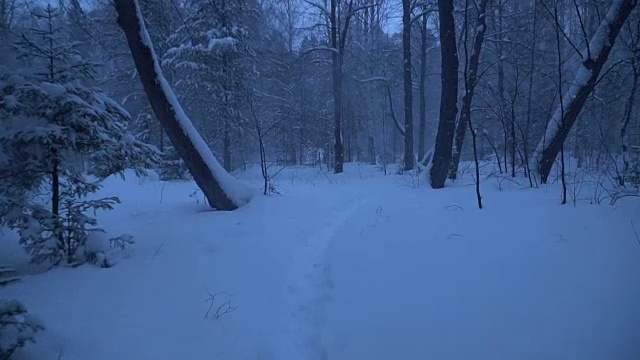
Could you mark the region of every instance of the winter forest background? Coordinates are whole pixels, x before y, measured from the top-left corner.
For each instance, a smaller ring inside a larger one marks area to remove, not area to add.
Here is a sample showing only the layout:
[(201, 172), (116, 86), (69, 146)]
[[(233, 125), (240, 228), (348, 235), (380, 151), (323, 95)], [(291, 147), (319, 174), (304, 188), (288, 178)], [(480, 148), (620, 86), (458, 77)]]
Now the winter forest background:
[[(390, 164), (405, 157), (404, 133), (408, 116), (414, 139), (411, 150), (420, 161), (434, 144), (440, 109), (440, 54), (437, 4), (433, 1), (409, 1), (410, 43), (409, 65), (412, 97), (405, 103), (401, 1), (336, 1), (336, 19), (331, 18), (330, 1), (163, 1), (147, 0), (139, 3), (165, 74), (190, 118), (228, 172), (260, 160), (255, 116), (262, 130), (269, 163), (335, 166), (334, 97), (331, 48), (336, 48), (342, 68), (342, 150), (345, 162), (362, 161)], [(477, 134), (478, 158), (497, 162), (502, 171), (513, 174), (529, 171), (525, 165), (541, 139), (562, 94), (568, 91), (588, 51), (588, 45), (611, 6), (611, 1), (460, 1), (455, 4), (456, 49), (459, 55), (458, 97), (463, 101), (466, 78), (474, 67), (472, 118)], [(86, 84), (97, 87), (131, 114), (127, 129), (138, 138), (170, 156), (171, 146), (155, 118), (138, 79), (124, 35), (117, 23), (114, 7), (110, 2), (70, 0), (52, 4), (50, 21), (42, 14), (48, 10), (38, 3), (13, 0), (2, 0), (3, 65), (6, 71), (25, 71), (35, 66), (26, 49), (19, 49), (12, 43), (41, 40), (49, 21), (53, 27), (56, 44), (73, 44), (73, 54), (96, 66)], [(564, 144), (565, 159), (580, 168), (604, 168), (622, 174), (629, 165), (617, 164), (624, 151), (630, 158), (639, 136), (636, 107), (639, 48), (638, 19), (633, 15), (624, 23), (608, 60)], [(471, 160), (471, 142), (468, 137), (461, 149), (463, 159)], [(339, 46), (333, 47), (330, 33), (332, 20), (336, 22)], [(474, 44), (479, 35), (484, 37), (476, 51)], [(471, 58), (475, 51), (480, 54), (475, 65)]]
[[(618, 204), (640, 194), (640, 17), (637, 0), (61, 0), (54, 1), (0, 0), (0, 226), (18, 241), (33, 262), (51, 267), (91, 263), (107, 268), (117, 263), (111, 250), (126, 251), (139, 235), (104, 233), (98, 213), (116, 208), (130, 193), (102, 195), (114, 176), (156, 177), (167, 184), (194, 180), (198, 188), (190, 195), (218, 210), (236, 210), (262, 194), (282, 195), (284, 186), (275, 180), (301, 168), (320, 170), (331, 186), (342, 182), (330, 174), (348, 173), (365, 164), (385, 176), (401, 176), (408, 188), (472, 186), (473, 206), (482, 209), (493, 188), (554, 189), (561, 205)], [(0, 336), (0, 359), (9, 358), (45, 327), (26, 315), (26, 309), (19, 301), (0, 301)], [(0, 266), (0, 285), (19, 279), (13, 266)], [(244, 180), (254, 169), (259, 169), (259, 185), (252, 189), (228, 174)], [(378, 204), (374, 227), (387, 215)], [(229, 303), (218, 309), (225, 314), (236, 309)], [(634, 237), (640, 245), (635, 222), (631, 221)]]

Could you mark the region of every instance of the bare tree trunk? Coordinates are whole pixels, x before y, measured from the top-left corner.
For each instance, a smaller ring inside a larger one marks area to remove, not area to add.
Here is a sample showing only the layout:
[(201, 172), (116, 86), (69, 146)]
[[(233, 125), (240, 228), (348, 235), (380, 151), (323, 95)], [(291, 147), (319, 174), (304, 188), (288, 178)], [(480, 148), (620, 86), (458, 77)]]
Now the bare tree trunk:
[[(469, 125), (471, 111), (471, 107), (477, 81), (477, 72), (482, 45), (484, 40), (484, 36), (486, 29), (486, 23), (485, 16), (488, 0), (481, 0), (478, 7), (478, 15), (474, 40), (471, 56), (468, 62), (467, 71), (465, 71), (465, 92), (462, 101), (460, 116), (456, 129), (451, 166), (449, 176), (450, 179), (456, 179), (460, 159), (465, 136), (466, 130)], [(467, 28), (465, 23), (465, 30)]]
[(231, 149), (230, 128), (229, 121), (225, 121), (224, 129), (223, 150), (223, 161), (224, 167), (226, 171), (232, 171), (231, 158)]
[(371, 165), (376, 165), (375, 143), (373, 136), (369, 135), (368, 138), (368, 155), (369, 161)]
[(623, 24), (637, 4), (638, 0), (615, 0), (593, 36), (583, 57), (582, 63), (571, 86), (564, 96), (564, 109), (558, 108), (550, 119), (547, 130), (535, 151), (532, 160), (536, 161), (537, 168), (542, 182), (546, 183), (553, 164), (559, 152), (573, 125), (577, 119), (587, 99), (595, 87), (600, 73), (605, 63)]
[(622, 149), (622, 155), (623, 167), (618, 181), (620, 186), (625, 186), (625, 176), (630, 167), (630, 162), (628, 153), (629, 151), (628, 126), (632, 116), (635, 98), (640, 78), (640, 72), (634, 58), (632, 65), (633, 75), (633, 81), (632, 88), (629, 94), (626, 105), (620, 134), (621, 135)]
[(404, 110), (405, 114), (404, 159), (404, 171), (413, 169), (414, 165), (413, 132), (412, 87), (412, 73), (411, 50), (411, 0), (403, 0), (403, 60), (404, 82)]
[(476, 196), (478, 207), (479, 209), (483, 209), (483, 205), (482, 200), (480, 185), (480, 166), (477, 148), (477, 134), (473, 127), (473, 122), (469, 116), (468, 124), (472, 139), (472, 144), (474, 160), (475, 170), (475, 180), (474, 178)]
[(515, 74), (511, 80), (514, 83), (512, 95), (510, 97), (510, 117), (509, 126), (510, 124), (509, 133), (510, 137), (511, 163), (511, 176), (515, 178), (516, 176), (516, 153), (519, 152), (517, 145), (516, 132), (516, 113), (515, 111), (520, 89), (520, 72), (519, 67), (515, 66)]
[[(503, 172), (502, 167), (502, 165), (499, 152), (497, 147), (496, 146), (487, 134), (485, 132), (485, 137), (489, 143), (493, 151), (495, 156), (498, 163), (499, 171), (502, 175)], [(505, 166), (506, 168), (506, 163)]]
[(331, 46), (334, 50), (332, 54), (333, 93), (334, 105), (334, 173), (343, 173), (344, 154), (342, 122), (342, 86), (343, 82), (342, 65), (343, 56), (341, 50), (341, 44), (339, 44), (339, 37), (337, 24), (339, 20), (337, 14), (338, 0), (331, 0), (330, 21), (330, 36)]
[(530, 69), (528, 89), (527, 102), (526, 123), (524, 133), (521, 130), (523, 151), (525, 160), (525, 170), (529, 179), (530, 185), (532, 188), (533, 186), (532, 176), (529, 163), (529, 145), (528, 143), (530, 134), (531, 118), (532, 114), (533, 94), (534, 74), (536, 54), (537, 34), (537, 23), (538, 19), (537, 0), (533, 0), (533, 12), (532, 37), (532, 41), (530, 53)]
[[(558, 63), (557, 61), (558, 79), (558, 94), (560, 103), (561, 119), (564, 119), (564, 113), (565, 111), (562, 86), (563, 84), (562, 67), (563, 61), (562, 57), (560, 35), (561, 31), (559, 19), (557, 1), (554, 5), (554, 13), (556, 26), (555, 33), (557, 49)], [(564, 143), (562, 143), (560, 147), (561, 163), (561, 175), (562, 191), (561, 204), (564, 205), (567, 203), (567, 191), (565, 173)]]
[(457, 113), (458, 71), (459, 64), (456, 43), (455, 24), (453, 14), (453, 0), (438, 0), (439, 8), (439, 20), (441, 51), (442, 56), (441, 63), (442, 73), (441, 78), (442, 88), (440, 104), (440, 116), (433, 157), (429, 175), (432, 188), (436, 189), (444, 187), (451, 161), (453, 140)]
[(247, 202), (249, 198), (248, 193), (239, 194), (240, 189), (231, 176), (224, 171), (184, 113), (162, 73), (149, 36), (144, 23), (137, 0), (114, 0), (116, 10), (118, 14), (118, 21), (125, 34), (139, 75), (148, 98), (156, 116), (199, 187), (208, 200), (210, 206), (219, 210), (233, 210)]
[(506, 111), (505, 88), (505, 70), (504, 72), (505, 64), (503, 55), (504, 53), (504, 38), (503, 40), (504, 22), (503, 16), (504, 8), (504, 2), (500, 0), (498, 4), (498, 15), (497, 13), (498, 23), (495, 30), (497, 34), (496, 50), (498, 59), (497, 67), (498, 73), (498, 87), (500, 118), (503, 130), (503, 157), (505, 172), (508, 172), (508, 153), (509, 149), (508, 134), (508, 129)]
[(424, 15), (422, 15), (421, 30), (420, 68), (419, 83), (419, 110), (420, 112), (418, 142), (418, 161), (422, 161), (424, 157), (425, 153), (426, 117), (426, 77), (427, 45), (427, 24), (428, 16), (426, 12), (426, 4), (423, 8)]

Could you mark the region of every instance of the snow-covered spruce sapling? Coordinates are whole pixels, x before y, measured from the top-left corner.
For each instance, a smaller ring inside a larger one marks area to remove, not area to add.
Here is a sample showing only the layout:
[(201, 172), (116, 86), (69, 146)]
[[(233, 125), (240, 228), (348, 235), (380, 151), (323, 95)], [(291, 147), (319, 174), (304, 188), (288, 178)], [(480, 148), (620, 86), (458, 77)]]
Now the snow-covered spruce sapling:
[(35, 342), (35, 335), (44, 328), (40, 321), (28, 314), (26, 307), (17, 300), (8, 300), (0, 299), (0, 360), (9, 360), (16, 350), (23, 347), (30, 342)]
[(54, 264), (66, 263), (73, 264), (84, 258), (84, 254), (77, 254), (92, 232), (100, 231), (95, 218), (87, 214), (110, 209), (120, 201), (114, 197), (99, 199), (87, 198), (99, 190), (101, 180), (131, 167), (141, 174), (143, 168), (153, 167), (159, 160), (158, 151), (127, 134), (129, 114), (100, 90), (86, 85), (91, 79), (93, 65), (83, 60), (76, 48), (78, 44), (67, 40), (59, 25), (61, 21), (59, 11), (50, 6), (36, 14), (38, 25), (29, 36), (25, 35), (14, 45), (26, 67), (17, 75), (0, 75), (0, 190), (0, 223), (18, 231), (23, 246), (36, 262), (48, 261)]
[(184, 162), (174, 147), (167, 147), (163, 154), (163, 158), (161, 163), (159, 167), (159, 174), (161, 180), (186, 180), (190, 178), (190, 174)]

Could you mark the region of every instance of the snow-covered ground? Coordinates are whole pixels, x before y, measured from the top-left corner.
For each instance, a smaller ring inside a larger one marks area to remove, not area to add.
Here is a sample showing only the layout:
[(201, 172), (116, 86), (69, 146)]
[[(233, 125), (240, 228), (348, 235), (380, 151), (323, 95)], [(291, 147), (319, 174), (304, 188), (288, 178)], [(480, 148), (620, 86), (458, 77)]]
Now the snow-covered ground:
[[(370, 165), (350, 165), (341, 176), (303, 167), (283, 170), (274, 183), (283, 195), (259, 196), (235, 212), (213, 212), (205, 206), (193, 183), (114, 178), (107, 181), (103, 194), (120, 196), (124, 203), (99, 218), (102, 226), (115, 236), (124, 232), (135, 236), (137, 243), (124, 252), (114, 268), (102, 269), (87, 265), (75, 269), (59, 268), (41, 274), (25, 276), (22, 281), (0, 289), (0, 298), (18, 298), (47, 326), (38, 343), (25, 348), (16, 359), (108, 360), (217, 359), (305, 360), (310, 359), (564, 359), (640, 359), (640, 246), (634, 235), (632, 221), (640, 232), (640, 200), (633, 198), (620, 200), (616, 205), (559, 205), (559, 185), (531, 189), (505, 181), (487, 180), (483, 187), (486, 209), (476, 209), (473, 187), (464, 182), (441, 190), (432, 190), (410, 175), (386, 176)], [(0, 244), (0, 261), (27, 271), (16, 245), (5, 239)], [(255, 169), (238, 175), (251, 184), (259, 184), (259, 171)]]

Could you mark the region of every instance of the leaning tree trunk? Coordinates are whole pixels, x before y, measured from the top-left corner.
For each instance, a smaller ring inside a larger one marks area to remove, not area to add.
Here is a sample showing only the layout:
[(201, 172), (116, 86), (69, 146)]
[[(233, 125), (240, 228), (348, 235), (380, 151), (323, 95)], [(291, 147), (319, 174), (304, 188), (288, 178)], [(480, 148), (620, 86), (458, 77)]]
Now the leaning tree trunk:
[(462, 100), (460, 117), (456, 128), (454, 145), (453, 150), (451, 166), (449, 174), (449, 179), (456, 179), (460, 159), (466, 131), (469, 125), (472, 101), (475, 93), (475, 88), (477, 81), (477, 72), (482, 45), (484, 40), (484, 36), (486, 29), (486, 23), (485, 16), (488, 0), (481, 0), (478, 9), (478, 14), (476, 30), (473, 46), (465, 81), (465, 93)]
[(442, 72), (441, 79), (442, 87), (440, 105), (440, 118), (435, 143), (434, 152), (429, 175), (432, 188), (436, 189), (444, 187), (451, 159), (453, 141), (457, 111), (458, 73), (458, 58), (456, 44), (455, 24), (453, 14), (453, 0), (438, 0), (439, 8), (439, 19), (441, 50), (441, 66)]
[(168, 83), (162, 74), (151, 40), (144, 23), (137, 0), (114, 0), (116, 10), (118, 14), (118, 21), (126, 36), (137, 70), (146, 93), (155, 114), (171, 141), (208, 201), (210, 206), (219, 210), (233, 210), (249, 201), (250, 197), (249, 192), (235, 179), (227, 173), (215, 158), (184, 112)]
[(595, 87), (600, 73), (614, 44), (615, 40), (627, 18), (637, 4), (638, 0), (615, 0), (589, 43), (581, 65), (570, 88), (563, 97), (563, 109), (558, 107), (549, 121), (546, 132), (537, 147), (531, 160), (536, 162), (537, 168), (542, 182), (546, 183), (554, 162), (588, 97)]
[(404, 152), (404, 171), (412, 170), (414, 166), (413, 131), (412, 90), (411, 36), (411, 0), (403, 0), (403, 61), (404, 83), (404, 105), (405, 121)]

